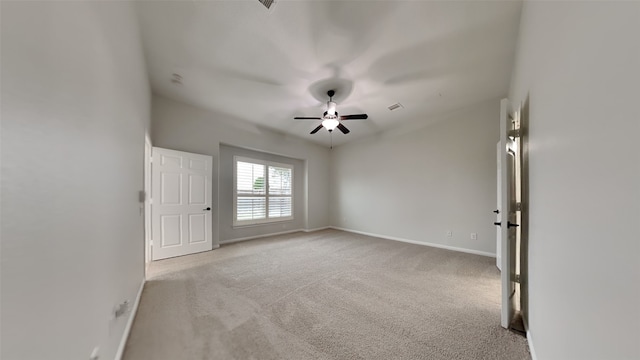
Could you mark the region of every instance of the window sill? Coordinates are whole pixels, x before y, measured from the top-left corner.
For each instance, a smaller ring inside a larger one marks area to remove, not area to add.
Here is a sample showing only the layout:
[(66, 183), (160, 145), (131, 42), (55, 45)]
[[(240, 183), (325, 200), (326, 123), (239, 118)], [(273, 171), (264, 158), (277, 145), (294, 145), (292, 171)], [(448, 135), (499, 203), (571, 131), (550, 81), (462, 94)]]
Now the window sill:
[(290, 218), (288, 218), (280, 220), (275, 220), (262, 222), (246, 224), (239, 223), (234, 223), (232, 226), (233, 229), (246, 228), (271, 225), (286, 223), (289, 223), (294, 221), (293, 217)]

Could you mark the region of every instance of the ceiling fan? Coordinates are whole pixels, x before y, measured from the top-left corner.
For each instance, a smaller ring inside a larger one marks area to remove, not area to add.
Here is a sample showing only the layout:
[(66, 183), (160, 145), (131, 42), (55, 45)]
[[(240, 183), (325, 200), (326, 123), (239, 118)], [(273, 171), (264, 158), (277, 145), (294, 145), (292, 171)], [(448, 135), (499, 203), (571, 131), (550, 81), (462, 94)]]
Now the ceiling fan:
[(359, 114), (339, 116), (336, 110), (336, 103), (332, 101), (332, 97), (336, 94), (334, 90), (329, 90), (327, 93), (329, 100), (327, 103), (327, 110), (324, 112), (323, 117), (295, 117), (294, 120), (322, 120), (322, 123), (312, 131), (309, 134), (314, 134), (324, 127), (330, 132), (337, 128), (346, 135), (351, 131), (340, 122), (344, 120), (351, 120), (368, 119), (368, 114)]

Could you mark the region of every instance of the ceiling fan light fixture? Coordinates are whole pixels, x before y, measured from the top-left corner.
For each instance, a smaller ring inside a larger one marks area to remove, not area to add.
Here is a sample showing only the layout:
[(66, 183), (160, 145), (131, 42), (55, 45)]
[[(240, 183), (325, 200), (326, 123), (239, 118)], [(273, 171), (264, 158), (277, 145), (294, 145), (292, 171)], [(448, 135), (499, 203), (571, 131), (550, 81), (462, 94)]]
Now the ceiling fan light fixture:
[(339, 121), (338, 120), (334, 118), (335, 119), (329, 118), (327, 118), (322, 121), (322, 124), (327, 130), (332, 131), (339, 125)]
[(338, 112), (336, 111), (337, 105), (332, 98), (335, 93), (334, 89), (327, 92), (329, 99), (327, 103), (327, 108), (322, 117), (294, 117), (295, 120), (321, 120), (321, 124), (319, 125), (310, 132), (311, 135), (315, 134), (324, 127), (331, 133), (337, 128), (344, 134), (350, 133), (349, 129), (343, 125), (341, 121), (346, 120), (351, 120), (368, 119), (368, 114), (356, 114), (339, 116)]

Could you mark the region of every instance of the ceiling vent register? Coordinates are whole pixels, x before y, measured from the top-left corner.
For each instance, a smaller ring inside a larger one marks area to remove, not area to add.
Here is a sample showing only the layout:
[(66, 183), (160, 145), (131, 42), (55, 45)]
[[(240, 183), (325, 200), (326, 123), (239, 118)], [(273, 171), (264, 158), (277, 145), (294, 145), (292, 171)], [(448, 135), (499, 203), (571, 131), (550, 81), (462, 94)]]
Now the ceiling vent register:
[(268, 9), (269, 9), (274, 5), (275, 1), (273, 0), (257, 0), (262, 4)]
[(404, 108), (404, 106), (403, 105), (399, 103), (395, 103), (395, 104), (388, 106), (388, 109), (391, 111), (396, 110), (400, 108)]

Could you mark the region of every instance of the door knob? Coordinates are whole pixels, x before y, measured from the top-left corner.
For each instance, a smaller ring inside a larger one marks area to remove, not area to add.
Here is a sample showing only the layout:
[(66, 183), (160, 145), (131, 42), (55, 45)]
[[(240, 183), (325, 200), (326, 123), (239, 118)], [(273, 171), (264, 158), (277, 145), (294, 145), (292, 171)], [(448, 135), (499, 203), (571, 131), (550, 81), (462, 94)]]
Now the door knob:
[(499, 210), (494, 210), (493, 212), (497, 214), (501, 213), (500, 212)]
[(520, 225), (513, 223), (512, 224), (509, 220), (508, 224), (508, 228), (514, 227), (518, 227)]
[(210, 211), (211, 209), (212, 208), (208, 207), (204, 209), (202, 210), (204, 211)]
[(499, 226), (501, 226), (501, 222), (494, 222), (494, 225)]

